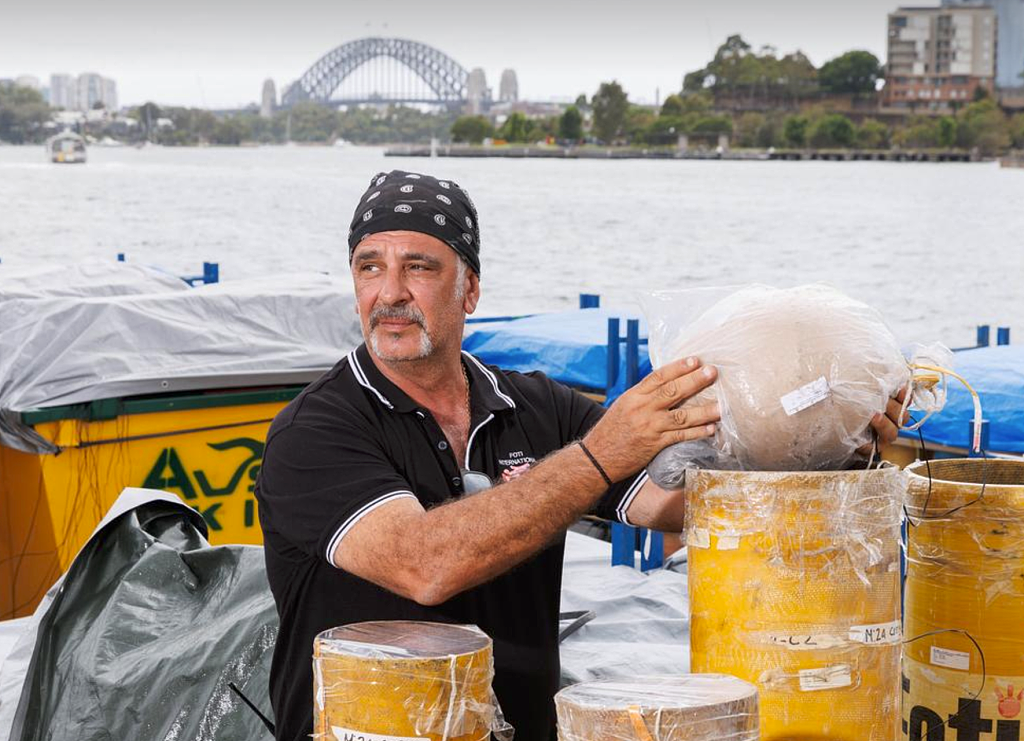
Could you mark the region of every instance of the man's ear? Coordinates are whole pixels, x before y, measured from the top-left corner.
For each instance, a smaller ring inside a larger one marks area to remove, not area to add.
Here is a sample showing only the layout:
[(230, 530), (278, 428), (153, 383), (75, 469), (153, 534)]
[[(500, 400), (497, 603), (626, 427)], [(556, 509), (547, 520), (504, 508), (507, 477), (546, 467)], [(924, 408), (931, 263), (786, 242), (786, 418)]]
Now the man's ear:
[(473, 314), (478, 304), (480, 297), (480, 282), (479, 277), (473, 270), (466, 270), (466, 283), (464, 295), (464, 310), (467, 315)]

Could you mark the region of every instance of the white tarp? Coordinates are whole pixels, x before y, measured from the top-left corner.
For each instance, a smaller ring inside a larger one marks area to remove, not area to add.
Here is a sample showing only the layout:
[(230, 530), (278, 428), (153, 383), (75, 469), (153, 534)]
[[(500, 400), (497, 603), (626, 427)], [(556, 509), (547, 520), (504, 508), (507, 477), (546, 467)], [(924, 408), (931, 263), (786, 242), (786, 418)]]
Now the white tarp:
[(90, 260), (75, 264), (31, 263), (18, 265), (0, 264), (0, 302), (16, 299), (39, 299), (63, 296), (73, 297), (108, 296), (138, 294), (189, 290), (189, 285), (181, 279), (158, 269), (140, 264), (109, 261)]
[(40, 290), (41, 298), (7, 298), (0, 280), (0, 444), (31, 452), (57, 452), (55, 447), (21, 422), (20, 411), (145, 394), (311, 382), (362, 341), (350, 279), (315, 273), (302, 273), (220, 283), (192, 289), (158, 288), (159, 279), (150, 275), (144, 282), (151, 292), (131, 295), (109, 295), (110, 285), (118, 285), (117, 275), (107, 275), (108, 294), (91, 295), (84, 285), (76, 296)]

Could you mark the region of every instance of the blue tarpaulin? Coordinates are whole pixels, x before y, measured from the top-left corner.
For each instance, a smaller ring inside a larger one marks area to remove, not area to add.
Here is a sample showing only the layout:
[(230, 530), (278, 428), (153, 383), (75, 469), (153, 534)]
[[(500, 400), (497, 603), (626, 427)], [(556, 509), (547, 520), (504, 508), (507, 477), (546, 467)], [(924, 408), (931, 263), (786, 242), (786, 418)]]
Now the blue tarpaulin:
[[(988, 420), (990, 437), (987, 447), (992, 451), (1012, 453), (1024, 453), (1024, 346), (994, 346), (956, 353), (954, 369), (970, 383), (980, 396), (984, 418)], [(921, 429), (926, 442), (961, 448), (970, 447), (969, 430), (974, 411), (971, 395), (957, 380), (950, 378), (948, 399), (945, 408), (930, 419)]]
[[(571, 386), (597, 390), (608, 389), (608, 318), (620, 318), (620, 335), (625, 336), (628, 319), (640, 319), (639, 378), (645, 376), (651, 369), (646, 346), (647, 332), (646, 320), (636, 311), (608, 309), (584, 309), (543, 314), (505, 321), (468, 324), (462, 347), (485, 362), (509, 370), (524, 372), (539, 370), (554, 379)], [(621, 343), (619, 369), (609, 397), (613, 399), (624, 391), (626, 375), (626, 345)]]

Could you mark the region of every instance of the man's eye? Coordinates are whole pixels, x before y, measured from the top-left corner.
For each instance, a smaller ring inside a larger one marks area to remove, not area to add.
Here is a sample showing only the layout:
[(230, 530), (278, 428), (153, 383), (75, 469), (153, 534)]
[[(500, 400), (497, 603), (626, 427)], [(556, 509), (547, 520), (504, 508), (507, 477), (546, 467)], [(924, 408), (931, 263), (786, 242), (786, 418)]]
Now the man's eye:
[(374, 272), (378, 270), (378, 266), (371, 264), (363, 264), (360, 268), (360, 272)]

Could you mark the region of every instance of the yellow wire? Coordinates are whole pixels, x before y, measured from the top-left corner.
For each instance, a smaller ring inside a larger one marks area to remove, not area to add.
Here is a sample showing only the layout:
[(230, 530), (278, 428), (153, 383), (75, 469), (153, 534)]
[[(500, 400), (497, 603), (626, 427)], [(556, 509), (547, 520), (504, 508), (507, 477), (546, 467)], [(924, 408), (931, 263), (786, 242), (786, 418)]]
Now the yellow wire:
[[(941, 377), (951, 376), (963, 384), (972, 397), (974, 408), (974, 425), (972, 445), (973, 452), (981, 452), (982, 406), (979, 394), (964, 377), (952, 370), (938, 366), (923, 364), (912, 363), (908, 365), (912, 369), (928, 371), (940, 374)], [(904, 406), (908, 408), (912, 394), (908, 394)]]

